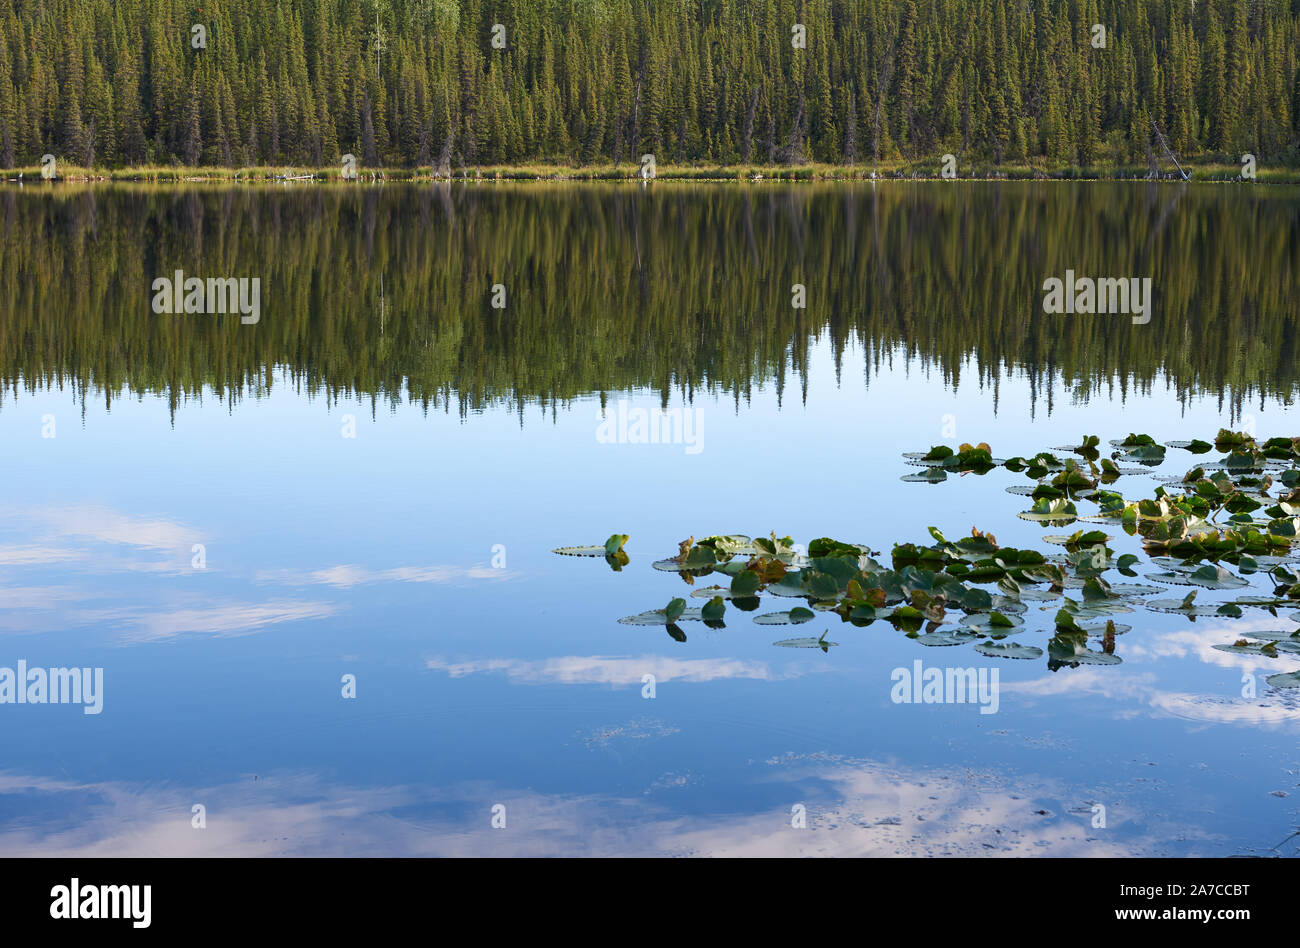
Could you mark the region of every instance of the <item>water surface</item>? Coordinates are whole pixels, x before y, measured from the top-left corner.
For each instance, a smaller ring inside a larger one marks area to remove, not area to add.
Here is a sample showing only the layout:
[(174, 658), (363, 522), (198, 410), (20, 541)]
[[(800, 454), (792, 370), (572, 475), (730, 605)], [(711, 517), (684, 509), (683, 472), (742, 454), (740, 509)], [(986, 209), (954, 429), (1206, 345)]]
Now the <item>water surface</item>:
[[(1058, 669), (921, 645), (882, 623), (858, 629), (826, 614), (799, 628), (764, 627), (732, 611), (723, 630), (685, 623), (686, 641), (616, 621), (690, 591), (650, 565), (688, 536), (731, 533), (842, 537), (888, 553), (893, 543), (991, 529), (1004, 544), (1044, 546), (1006, 470), (931, 486), (905, 483), (902, 452), (986, 440), (1000, 458), (1138, 430), (1162, 440), (1211, 436), (1221, 426), (1295, 435), (1300, 193), (1289, 188), (1112, 184), (655, 185), (20, 189), (0, 190), (0, 465), (0, 665), (103, 667), (103, 713), (67, 706), (0, 705), (0, 851), (9, 854), (1297, 854), (1300, 703), (1261, 681), (1300, 662), (1217, 652), (1243, 629), (1295, 626), (1259, 612), (1237, 622), (1136, 612), (1116, 647), (1122, 665)], [(1152, 276), (1153, 319), (1043, 315), (1041, 284), (1068, 269), (1095, 276)], [(151, 282), (173, 273), (261, 279), (262, 319), (153, 313)], [(923, 664), (999, 669), (999, 706), (894, 704), (891, 672)], [(607, 443), (601, 412), (690, 420), (678, 443)], [(630, 534), (628, 567), (552, 555), (553, 547), (601, 542), (613, 532)], [(1020, 642), (1045, 646), (1053, 617), (1032, 604)], [(825, 652), (772, 643), (822, 632), (839, 644)], [(1154, 479), (1121, 477), (1125, 496), (1149, 495)], [(1242, 698), (1245, 674), (1260, 679), (1257, 696)], [(806, 287), (806, 309), (791, 306), (793, 285)], [(1192, 466), (1174, 451), (1165, 474)]]

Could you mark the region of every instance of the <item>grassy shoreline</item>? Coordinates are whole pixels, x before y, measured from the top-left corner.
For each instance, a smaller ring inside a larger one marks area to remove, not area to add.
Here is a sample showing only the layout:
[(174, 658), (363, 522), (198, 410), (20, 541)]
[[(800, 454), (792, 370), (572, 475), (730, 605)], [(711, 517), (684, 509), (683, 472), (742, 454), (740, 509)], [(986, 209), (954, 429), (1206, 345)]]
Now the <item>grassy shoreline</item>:
[[(710, 182), (924, 180), (944, 180), (938, 159), (933, 162), (866, 165), (658, 165), (656, 180)], [(242, 168), (170, 166), (141, 166), (110, 169), (59, 165), (56, 181), (87, 183), (139, 182), (186, 183), (345, 182), (339, 166), (318, 167), (266, 166)], [(401, 182), (547, 181), (564, 182), (633, 181), (641, 179), (640, 165), (626, 162), (619, 164), (572, 166), (549, 164), (469, 167), (442, 174), (430, 167), (359, 168), (356, 183)], [(1031, 165), (973, 166), (958, 169), (958, 180), (1007, 181), (1049, 180), (1068, 181), (1149, 180), (1146, 166), (1066, 167), (1044, 170)], [(1190, 163), (1183, 166), (1191, 181), (1238, 182), (1241, 166), (1217, 163)], [(1300, 184), (1300, 168), (1260, 167), (1256, 173), (1255, 183)], [(0, 171), (0, 183), (43, 183), (39, 165)], [(1161, 166), (1159, 180), (1183, 180), (1176, 168)]]

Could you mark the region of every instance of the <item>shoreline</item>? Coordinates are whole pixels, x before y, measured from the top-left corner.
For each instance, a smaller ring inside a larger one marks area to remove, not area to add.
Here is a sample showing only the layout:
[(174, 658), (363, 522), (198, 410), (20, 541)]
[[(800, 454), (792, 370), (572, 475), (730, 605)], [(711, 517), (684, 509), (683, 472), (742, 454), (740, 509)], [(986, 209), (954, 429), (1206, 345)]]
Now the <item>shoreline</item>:
[[(929, 164), (876, 166), (836, 165), (767, 166), (763, 165), (660, 165), (651, 180), (711, 183), (817, 182), (826, 183), (927, 181), (1044, 182), (1117, 181), (1271, 184), (1300, 184), (1300, 168), (1258, 168), (1253, 179), (1241, 179), (1240, 166), (1211, 163), (1185, 165), (1186, 179), (1176, 170), (1161, 168), (1156, 179), (1143, 166), (1069, 167), (1046, 171), (1027, 165), (994, 167), (976, 166), (970, 173), (944, 178), (938, 163)], [(428, 167), (357, 168), (356, 178), (345, 178), (340, 167), (261, 166), (248, 168), (167, 166), (90, 169), (73, 166), (61, 166), (51, 183), (111, 184), (119, 183), (202, 184), (321, 183), (364, 184), (394, 182), (431, 183), (536, 182), (573, 183), (642, 181), (641, 165), (629, 162), (618, 165), (565, 166), (561, 165), (489, 166), (457, 169), (447, 174)], [(44, 184), (40, 166), (28, 166), (0, 171), (0, 184)]]

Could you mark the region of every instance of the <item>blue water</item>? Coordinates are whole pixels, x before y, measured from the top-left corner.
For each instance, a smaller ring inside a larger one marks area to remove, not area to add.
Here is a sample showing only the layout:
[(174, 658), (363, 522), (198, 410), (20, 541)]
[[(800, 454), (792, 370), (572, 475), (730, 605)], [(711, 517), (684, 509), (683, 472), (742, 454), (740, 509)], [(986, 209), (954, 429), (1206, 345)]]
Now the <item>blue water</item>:
[[(650, 567), (687, 537), (726, 533), (845, 538), (887, 553), (895, 541), (927, 542), (931, 524), (953, 538), (980, 526), (1008, 545), (1039, 545), (1046, 529), (1015, 517), (1029, 502), (1003, 489), (1025, 480), (1002, 469), (931, 485), (904, 483), (903, 451), (987, 440), (1000, 458), (1141, 430), (1163, 441), (1252, 426), (1262, 437), (1300, 430), (1300, 410), (1261, 398), (1237, 417), (1208, 395), (1181, 405), (1159, 380), (1150, 391), (1079, 399), (1061, 382), (1046, 392), (1009, 370), (993, 392), (969, 370), (955, 386), (900, 352), (880, 361), (852, 344), (837, 374), (826, 337), (813, 339), (806, 388), (758, 386), (750, 398), (673, 394), (668, 407), (698, 412), (695, 444), (601, 443), (596, 395), (549, 407), (488, 407), (465, 415), (365, 398), (309, 396), (287, 383), (232, 403), (209, 393), (172, 411), (161, 396), (82, 400), (67, 388), (12, 392), (0, 408), (4, 500), (0, 512), (0, 665), (102, 667), (102, 714), (69, 705), (0, 705), (0, 855), (811, 854), (1296, 855), (1300, 813), (1300, 702), (1262, 677), (1300, 668), (1300, 656), (1239, 656), (1213, 650), (1248, 629), (1293, 628), (1296, 620), (1253, 610), (1237, 621), (1134, 612), (1116, 646), (1122, 665), (1067, 668), (982, 657), (969, 646), (927, 648), (882, 622), (861, 629), (824, 614), (802, 627), (762, 626), (731, 608), (723, 630), (683, 622), (688, 641), (616, 620), (690, 594), (679, 577)], [(998, 705), (894, 703), (891, 674), (923, 664), (998, 670)], [(602, 560), (554, 556), (554, 547), (602, 543), (613, 532), (628, 534), (629, 565), (615, 573)], [(1032, 603), (1018, 642), (1046, 647), (1055, 608)], [(777, 640), (825, 633), (830, 650), (775, 647)], [(1155, 481), (1141, 474), (1118, 481), (1126, 496), (1147, 496)], [(658, 391), (614, 393), (635, 408), (658, 409)], [(1141, 552), (1136, 539), (1117, 535), (1116, 552)], [(1192, 466), (1174, 450), (1165, 474)], [(1242, 697), (1246, 675), (1257, 679), (1256, 697)], [(799, 604), (774, 598), (760, 612)]]

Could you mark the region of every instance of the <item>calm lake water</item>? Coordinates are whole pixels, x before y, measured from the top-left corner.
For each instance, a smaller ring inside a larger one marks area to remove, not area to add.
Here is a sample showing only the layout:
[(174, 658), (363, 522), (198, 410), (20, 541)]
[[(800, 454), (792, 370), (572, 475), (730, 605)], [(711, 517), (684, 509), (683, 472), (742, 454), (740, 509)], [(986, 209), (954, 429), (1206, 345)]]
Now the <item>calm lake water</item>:
[[(1300, 654), (1242, 655), (1215, 650), (1248, 630), (1295, 629), (1296, 618), (1252, 608), (1239, 620), (1133, 611), (1115, 648), (1121, 664), (1055, 667), (924, 645), (883, 622), (859, 628), (825, 612), (800, 627), (761, 625), (729, 608), (724, 629), (683, 621), (685, 639), (616, 621), (691, 593), (680, 576), (651, 568), (686, 538), (732, 533), (861, 541), (887, 559), (893, 543), (991, 530), (1001, 543), (1052, 551), (1042, 526), (1016, 517), (1030, 502), (1004, 489), (1029, 482), (1003, 469), (921, 485), (901, 453), (983, 440), (1003, 459), (1072, 444), (1145, 432), (1164, 442), (1246, 427), (1263, 437), (1297, 434), (1300, 190), (1233, 185), (888, 183), (877, 186), (655, 185), (247, 188), (31, 187), (0, 190), (0, 467), (0, 666), (103, 668), (101, 714), (72, 705), (0, 704), (0, 853), (11, 855), (803, 854), (1296, 855), (1300, 848), (1300, 690), (1270, 688), (1263, 677), (1300, 668)], [(1095, 277), (1152, 277), (1153, 318), (1043, 314), (1043, 280), (1067, 271)], [(153, 282), (174, 275), (260, 279), (260, 317), (155, 314)], [(998, 671), (997, 704), (894, 702), (894, 672), (922, 664)], [(553, 547), (596, 544), (627, 533), (628, 566), (552, 554)], [(1030, 602), (1016, 642), (1046, 648), (1058, 603)], [(1127, 498), (1149, 496), (1158, 482), (1146, 471), (1116, 482)], [(668, 443), (639, 443), (640, 422), (668, 418)], [(1174, 449), (1158, 475), (1182, 475), (1194, 459)], [(826, 633), (827, 650), (773, 643)], [(1142, 553), (1140, 541), (1113, 530), (1115, 552)], [(760, 614), (801, 603), (765, 596)], [(1242, 593), (1202, 593), (1213, 604)]]

